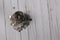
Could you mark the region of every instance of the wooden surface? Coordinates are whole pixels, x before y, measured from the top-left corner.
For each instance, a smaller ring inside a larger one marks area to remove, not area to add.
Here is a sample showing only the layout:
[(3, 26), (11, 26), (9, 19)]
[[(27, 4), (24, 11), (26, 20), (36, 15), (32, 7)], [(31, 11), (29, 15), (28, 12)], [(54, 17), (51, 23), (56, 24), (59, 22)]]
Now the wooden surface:
[(6, 40), (6, 34), (5, 27), (5, 23), (4, 12), (3, 7), (4, 9), (3, 4), (3, 0), (0, 0), (0, 40)]
[[(60, 0), (0, 0), (0, 40), (60, 40)], [(32, 20), (31, 24), (29, 25), (27, 29), (25, 29), (20, 32), (15, 31), (11, 25), (10, 24), (9, 16), (13, 14), (13, 13), (17, 11), (20, 11), (25, 12), (31, 16)]]

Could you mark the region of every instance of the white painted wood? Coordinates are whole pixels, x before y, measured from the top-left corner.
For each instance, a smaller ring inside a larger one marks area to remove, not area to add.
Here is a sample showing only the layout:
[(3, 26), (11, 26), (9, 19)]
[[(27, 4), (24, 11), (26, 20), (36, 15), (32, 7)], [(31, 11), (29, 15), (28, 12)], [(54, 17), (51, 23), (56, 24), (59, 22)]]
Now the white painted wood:
[(60, 40), (60, 0), (55, 0), (55, 8), (56, 6), (55, 10), (56, 16), (57, 27), (56, 38), (58, 40)]
[[(29, 38), (30, 40), (50, 40), (50, 29), (49, 29), (49, 20), (48, 20), (48, 8), (47, 8), (47, 0), (44, 1), (44, 0), (41, 0), (41, 1), (40, 0), (29, 0), (27, 4), (28, 4), (29, 8), (28, 11), (30, 11), (31, 16), (32, 15), (32, 18), (34, 18), (33, 20), (35, 24), (35, 26), (34, 26), (34, 24), (31, 25), (31, 27), (32, 29), (29, 30), (30, 31), (29, 34), (30, 34), (30, 38)], [(35, 31), (34, 31), (34, 28), (35, 28)], [(35, 28), (36, 25), (36, 28)], [(33, 31), (33, 34), (32, 31)], [(35, 17), (35, 18), (34, 17)], [(32, 25), (33, 25), (33, 26)], [(37, 30), (36, 30), (37, 29)], [(37, 32), (36, 31), (37, 31)], [(35, 33), (36, 32), (36, 33)]]
[[(20, 33), (14, 30), (12, 26), (10, 24), (9, 15), (11, 15), (16, 11), (18, 10), (17, 4), (17, 0), (4, 0), (4, 6), (5, 10), (4, 8), (5, 13), (6, 23), (6, 30), (7, 36), (7, 40), (21, 40)], [(15, 7), (15, 9), (12, 8)]]
[(60, 0), (56, 0), (56, 9), (57, 13), (56, 11), (57, 19), (58, 30), (58, 40), (60, 40)]
[[(58, 10), (57, 7), (58, 9), (57, 4), (58, 6), (57, 1), (58, 0), (48, 0), (48, 4), (49, 14), (50, 18), (49, 16), (50, 21), (49, 19), (50, 23), (50, 27), (51, 33), (51, 40), (60, 40), (59, 38), (59, 34), (58, 21), (59, 19), (57, 17), (59, 14), (57, 10)], [(58, 14), (58, 15), (57, 16), (57, 14)]]
[(40, 7), (41, 5), (41, 14), (42, 12), (41, 16), (42, 14), (42, 19), (43, 31), (43, 36), (44, 36), (43, 40), (51, 40), (50, 37), (50, 32), (49, 21), (48, 10), (47, 4), (47, 0), (42, 0), (40, 1), (41, 3)]
[[(60, 0), (4, 0), (4, 7), (3, 5), (3, 0), (0, 0), (0, 19), (1, 17), (0, 24), (0, 33), (1, 37), (0, 35), (0, 40), (6, 40), (4, 39), (9, 40), (60, 40), (59, 36), (60, 38)], [(10, 25), (9, 16), (10, 15), (11, 15), (15, 12), (18, 11), (27, 12), (27, 14), (29, 14), (31, 16), (32, 20), (31, 24), (28, 26), (29, 27), (25, 29), (20, 32), (20, 33), (14, 30), (12, 26)], [(4, 25), (5, 22), (4, 21), (6, 20), (6, 31), (5, 29), (5, 23)], [(4, 18), (4, 14), (2, 14), (5, 13), (5, 20)], [(4, 8), (4, 12), (3, 11), (3, 6)], [(5, 33), (6, 32), (6, 35)]]
[(0, 0), (0, 40), (6, 40), (6, 36), (5, 29), (5, 21), (4, 16), (4, 12), (3, 7), (4, 9), (3, 5), (3, 3), (4, 5), (3, 0)]

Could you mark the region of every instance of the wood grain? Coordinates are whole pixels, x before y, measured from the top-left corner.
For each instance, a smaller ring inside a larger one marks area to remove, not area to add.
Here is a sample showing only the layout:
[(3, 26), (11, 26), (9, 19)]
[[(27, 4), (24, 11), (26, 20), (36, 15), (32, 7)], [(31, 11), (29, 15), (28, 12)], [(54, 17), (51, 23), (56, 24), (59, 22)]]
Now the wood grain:
[(49, 25), (48, 14), (47, 1), (48, 0), (43, 1), (45, 0), (28, 0), (27, 3), (28, 1), (27, 6), (29, 12), (30, 10), (30, 15), (31, 15), (33, 19), (32, 23), (34, 24), (31, 25), (31, 29), (29, 29), (29, 38), (30, 36), (29, 40), (33, 40), (31, 39), (36, 40), (50, 40), (50, 32)]
[(50, 24), (51, 36), (51, 40), (59, 40), (59, 30), (58, 25), (57, 12), (57, 7), (56, 0), (48, 0), (48, 4), (49, 14), (49, 19), (50, 23), (49, 26)]
[[(3, 5), (3, 1), (2, 0), (0, 0), (0, 9), (1, 11), (0, 12), (1, 17), (0, 18), (1, 18), (0, 23), (1, 24), (0, 26), (1, 26), (0, 30), (2, 30), (2, 31), (0, 31), (1, 32), (0, 35), (2, 35), (0, 36), (1, 38), (0, 38), (1, 40), (5, 40), (6, 39), (6, 40), (60, 40), (59, 36), (60, 37), (60, 0), (4, 0), (4, 5)], [(31, 17), (32, 18), (32, 21), (31, 24), (25, 29), (21, 31), (20, 33), (14, 30), (13, 30), (12, 26), (10, 26), (9, 15), (12, 15), (14, 12), (16, 12), (16, 11), (21, 11), (26, 13), (29, 14)], [(5, 15), (5, 19), (4, 19), (4, 15)], [(3, 11), (5, 14), (3, 14)], [(7, 24), (5, 25), (5, 23)], [(5, 28), (5, 26), (7, 27)], [(4, 21), (6, 21), (4, 22)], [(7, 29), (5, 30), (5, 29)], [(4, 9), (4, 10), (3, 9)], [(3, 21), (3, 22), (2, 22)], [(2, 23), (2, 24), (1, 23)], [(2, 36), (2, 37), (1, 36)]]
[(4, 11), (3, 7), (4, 9), (3, 4), (4, 6), (3, 0), (0, 0), (0, 40), (6, 40), (6, 36), (5, 27), (5, 23), (4, 12)]

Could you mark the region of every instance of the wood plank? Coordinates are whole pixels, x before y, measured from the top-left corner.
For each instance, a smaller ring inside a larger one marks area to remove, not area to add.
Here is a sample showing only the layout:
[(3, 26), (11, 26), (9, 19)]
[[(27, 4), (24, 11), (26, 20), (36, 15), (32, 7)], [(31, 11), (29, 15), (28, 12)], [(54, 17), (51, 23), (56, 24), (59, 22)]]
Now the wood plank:
[(17, 0), (4, 0), (4, 6), (5, 10), (4, 8), (5, 13), (6, 23), (6, 28), (7, 36), (7, 40), (21, 40), (20, 35), (20, 33), (19, 32), (14, 30), (12, 26), (10, 24), (9, 16), (11, 15), (16, 11), (18, 11), (17, 2)]
[(58, 24), (57, 21), (58, 23), (57, 18), (57, 10), (55, 9), (57, 9), (56, 5), (57, 7), (56, 0), (48, 0), (48, 6), (50, 19), (49, 22), (50, 20), (50, 24), (51, 36), (51, 40), (59, 40), (59, 31)]
[[(28, 8), (29, 8), (30, 14), (32, 15), (32, 18), (35, 18), (33, 20), (35, 24), (35, 26), (34, 26), (34, 24), (33, 24), (33, 26), (31, 25), (31, 27), (32, 29), (29, 29), (30, 32), (30, 38), (29, 39), (32, 40), (33, 39), (33, 40), (50, 40), (50, 29), (49, 29), (49, 20), (48, 20), (48, 8), (47, 8), (47, 0), (44, 1), (44, 0), (42, 0), (40, 1), (40, 0), (29, 0), (27, 4), (28, 4)], [(34, 32), (32, 33), (33, 30)], [(36, 26), (36, 28), (34, 28)], [(34, 31), (34, 29), (36, 30)], [(33, 16), (34, 16), (34, 17)], [(35, 33), (36, 32), (36, 33)], [(33, 34), (34, 33), (34, 34)], [(32, 34), (33, 34), (33, 35)]]
[(55, 0), (56, 8), (55, 10), (57, 11), (55, 11), (57, 16), (56, 15), (57, 27), (58, 29), (56, 30), (58, 30), (57, 34), (59, 34), (55, 36), (57, 36), (56, 39), (58, 36), (58, 40), (60, 40), (60, 0)]
[(6, 36), (5, 27), (5, 21), (4, 14), (4, 10), (2, 9), (4, 9), (3, 5), (3, 3), (4, 5), (3, 0), (0, 0), (0, 40), (6, 40)]
[(42, 40), (51, 40), (50, 37), (50, 32), (49, 21), (48, 9), (47, 4), (47, 0), (43, 0), (39, 1), (41, 2), (41, 11), (42, 15), (41, 13), (42, 17), (42, 21), (43, 29), (44, 33), (43, 31), (44, 35), (44, 39)]

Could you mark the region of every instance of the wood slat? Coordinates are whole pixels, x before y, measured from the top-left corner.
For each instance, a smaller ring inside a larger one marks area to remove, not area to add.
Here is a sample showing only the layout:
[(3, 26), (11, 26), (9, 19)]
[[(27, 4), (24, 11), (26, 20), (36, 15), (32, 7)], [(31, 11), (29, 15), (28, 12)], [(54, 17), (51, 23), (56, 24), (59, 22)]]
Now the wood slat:
[[(32, 28), (28, 30), (30, 31), (29, 33), (30, 37), (29, 35), (30, 38), (28, 39), (33, 40), (31, 39), (36, 40), (50, 40), (50, 32), (49, 25), (48, 14), (47, 1), (48, 0), (43, 1), (45, 0), (28, 0), (28, 4), (27, 2), (28, 6), (28, 11), (30, 11), (30, 15), (31, 15), (33, 19), (31, 27)], [(35, 27), (36, 25), (36, 29)]]
[(57, 7), (56, 0), (48, 0), (48, 4), (49, 14), (50, 18), (49, 16), (50, 21), (49, 19), (50, 23), (50, 27), (51, 33), (51, 40), (59, 40), (59, 32), (58, 23), (57, 19), (58, 21), (57, 16), (57, 10), (55, 9), (57, 9), (56, 5)]
[(43, 31), (43, 37), (44, 35), (43, 40), (51, 40), (50, 36), (50, 32), (49, 21), (48, 9), (47, 4), (47, 0), (42, 0), (40, 1), (41, 5), (40, 4), (41, 8), (41, 11), (42, 19)]
[(56, 16), (57, 28), (58, 32), (57, 30), (56, 35), (57, 40), (60, 40), (60, 0), (55, 0), (55, 2), (56, 10), (55, 8), (56, 12), (55, 10)]
[(0, 0), (0, 40), (6, 40), (6, 36), (5, 27), (5, 22), (4, 13), (4, 9), (3, 4), (4, 6), (3, 0)]
[[(19, 32), (14, 30), (12, 26), (10, 24), (9, 16), (13, 14), (14, 12), (18, 11), (17, 2), (17, 0), (4, 0), (4, 9), (5, 13), (6, 25), (6, 30), (7, 36), (7, 40), (21, 40), (20, 33)], [(14, 10), (14, 8), (15, 8), (15, 9)]]

